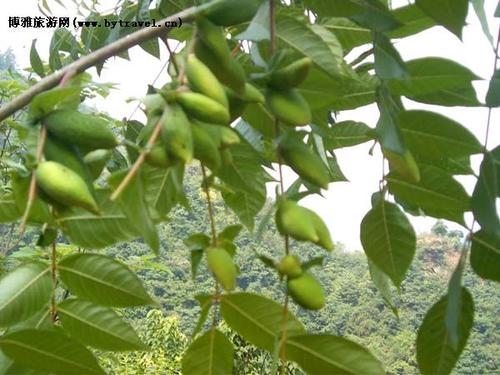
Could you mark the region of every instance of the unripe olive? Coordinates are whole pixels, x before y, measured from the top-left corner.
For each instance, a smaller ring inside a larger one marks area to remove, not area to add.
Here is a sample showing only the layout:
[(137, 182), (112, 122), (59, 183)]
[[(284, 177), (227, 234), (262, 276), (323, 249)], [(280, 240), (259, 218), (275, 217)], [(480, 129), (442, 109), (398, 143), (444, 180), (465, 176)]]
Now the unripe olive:
[(325, 305), (325, 296), (322, 288), (319, 282), (310, 273), (303, 273), (300, 277), (288, 280), (288, 290), (290, 295), (297, 304), (307, 309), (314, 310), (319, 310)]
[(302, 275), (303, 271), (301, 267), (300, 260), (297, 256), (293, 255), (286, 255), (281, 261), (278, 266), (278, 269), (281, 274), (285, 275), (290, 279), (298, 277)]
[(226, 290), (231, 290), (235, 288), (236, 282), (236, 276), (237, 274), (236, 267), (231, 256), (225, 249), (218, 247), (211, 247), (206, 249), (206, 255), (209, 268), (214, 275), (217, 280), (222, 286)]

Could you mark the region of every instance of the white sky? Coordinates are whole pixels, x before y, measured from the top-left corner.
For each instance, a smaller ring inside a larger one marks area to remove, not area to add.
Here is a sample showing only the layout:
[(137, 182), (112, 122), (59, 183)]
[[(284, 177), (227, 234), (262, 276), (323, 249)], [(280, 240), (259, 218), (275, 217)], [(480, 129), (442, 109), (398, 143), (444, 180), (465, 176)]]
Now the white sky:
[[(367, 154), (372, 143), (337, 151), (338, 160), (349, 182), (331, 184), (324, 197), (308, 197), (301, 202), (317, 212), (324, 218), (331, 231), (334, 240), (345, 243), (348, 249), (361, 249), (359, 238), (359, 226), (363, 217), (370, 208), (371, 194), (378, 190), (378, 182), (381, 176), (381, 157), (377, 150), (373, 157)], [(482, 32), (481, 27), (471, 7), (467, 24), (463, 34), (463, 42), (441, 27), (436, 27), (398, 42), (397, 47), (404, 60), (427, 56), (439, 56), (452, 59), (466, 66), (486, 81), (474, 83), (481, 101), (483, 100), (493, 68), (494, 57), (491, 46)], [(148, 84), (153, 82), (168, 57), (165, 47), (160, 43), (162, 61), (157, 60), (137, 47), (130, 49), (131, 62), (118, 58), (108, 60), (101, 77), (97, 77), (94, 70), (88, 70), (101, 82), (112, 82), (118, 84), (118, 90), (114, 90), (108, 98), (92, 103), (98, 108), (119, 119), (130, 115), (135, 107), (136, 103), (126, 103), (127, 98), (144, 96)], [(29, 66), (29, 52), (32, 39), (37, 38), (37, 48), (43, 60), (48, 60), (50, 39), (53, 29), (8, 29), (8, 16), (40, 16), (36, 0), (24, 0), (22, 1), (3, 1), (0, 10), (0, 52), (12, 47), (16, 56), (18, 67), (24, 68)], [(482, 141), (484, 140), (487, 114), (487, 108), (464, 108), (458, 107), (446, 108), (415, 103), (406, 100), (405, 104), (408, 109), (425, 109), (435, 111), (458, 121), (468, 128)], [(349, 120), (363, 121), (373, 128), (378, 118), (378, 110), (373, 104), (353, 111), (342, 112), (339, 120)], [(495, 37), (499, 26), (499, 20), (492, 17), (497, 4), (497, 0), (484, 0), (491, 32)], [(493, 111), (492, 123), (489, 144), (490, 148), (500, 142), (500, 128), (497, 123), (500, 118), (498, 111)], [(68, 6), (69, 11), (61, 8), (52, 0), (48, 2), (56, 16), (74, 16), (73, 4), (67, 0), (63, 0)], [(428, 231), (436, 220), (431, 218), (411, 218), (417, 232)], [(473, 187), (474, 179), (468, 178), (460, 178), (470, 194)], [(102, 9), (113, 8), (115, 0), (101, 0)], [(164, 71), (157, 82), (156, 87), (167, 81), (167, 75)], [(289, 184), (295, 179), (289, 170), (285, 175), (285, 179)], [(392, 3), (397, 6), (404, 5), (407, 1), (397, 0)], [(270, 186), (269, 192), (271, 195), (274, 188)], [(139, 110), (138, 119), (142, 120)], [(454, 229), (459, 226), (450, 224)]]

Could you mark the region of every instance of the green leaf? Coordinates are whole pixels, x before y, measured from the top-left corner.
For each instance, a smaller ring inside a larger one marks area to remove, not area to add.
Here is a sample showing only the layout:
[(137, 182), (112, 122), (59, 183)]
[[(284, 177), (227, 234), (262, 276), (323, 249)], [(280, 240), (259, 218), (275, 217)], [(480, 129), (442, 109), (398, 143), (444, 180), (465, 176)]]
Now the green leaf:
[(101, 215), (94, 215), (83, 209), (73, 208), (63, 211), (56, 220), (65, 235), (70, 239), (72, 243), (80, 247), (97, 249), (106, 247), (122, 241), (129, 240), (138, 237), (140, 234), (134, 224), (127, 217), (123, 212), (119, 204), (109, 200), (109, 191), (97, 191), (98, 204), (101, 210)]
[[(143, 237), (145, 241), (156, 255), (158, 254), (160, 245), (158, 235), (155, 224), (152, 219), (147, 205), (145, 200), (143, 182), (140, 176), (141, 172), (139, 172), (139, 175), (136, 174), (119, 196), (118, 201), (122, 209), (130, 221), (134, 223), (136, 229)], [(109, 177), (108, 181), (112, 187), (116, 189), (128, 172), (128, 169), (114, 174)]]
[(389, 84), (392, 93), (409, 97), (420, 96), (430, 94), (441, 90), (462, 87), (466, 84), (470, 84), (471, 81), (480, 79), (474, 73), (467, 68), (451, 60), (438, 57), (426, 57), (405, 62), (409, 73), (409, 79), (405, 81), (391, 81)]
[(337, 111), (353, 109), (373, 103), (375, 99), (376, 85), (379, 83), (375, 76), (365, 75), (357, 77), (354, 72), (352, 77), (344, 76), (333, 78), (318, 69), (312, 69), (304, 83), (302, 83), (299, 89), (301, 93), (305, 98), (313, 111), (319, 109), (329, 108)]
[[(273, 115), (269, 112), (265, 106), (259, 103), (251, 103), (247, 105), (245, 110), (242, 116), (242, 119), (258, 132), (267, 138), (274, 138), (274, 119)], [(255, 143), (250, 142), (254, 146), (255, 148)], [(257, 147), (256, 149), (260, 151)]]
[(295, 362), (308, 374), (313, 375), (336, 374), (368, 374), (373, 375), (386, 374), (380, 362), (366, 349), (360, 345), (344, 338), (330, 335), (322, 334), (312, 335), (304, 335), (289, 337), (286, 341), (286, 358)]
[[(283, 324), (283, 307), (276, 302), (259, 295), (247, 293), (233, 293), (235, 294), (224, 295), (221, 301), (221, 313), (224, 319), (229, 326), (249, 342), (254, 345), (265, 350), (272, 352), (276, 339), (281, 335)], [(304, 327), (295, 317), (290, 311), (287, 315), (286, 328), (287, 336), (291, 336), (305, 333)]]
[(230, 225), (226, 227), (219, 233), (218, 238), (219, 239), (224, 240), (234, 241), (236, 238), (240, 233), (243, 228), (242, 226), (238, 224), (233, 224), (235, 225)]
[(146, 52), (155, 57), (158, 59), (160, 58), (160, 51), (158, 38), (152, 38), (154, 39), (149, 39), (139, 44), (140, 48), (141, 48)]
[(202, 233), (198, 233), (189, 236), (185, 241), (184, 239), (184, 244), (189, 248), (191, 257), (191, 271), (193, 280), (195, 279), (199, 265), (203, 257), (204, 251), (210, 245), (211, 241), (210, 237)]
[[(126, 125), (125, 136), (126, 140), (135, 143), (144, 126), (141, 122), (134, 120), (126, 121)], [(131, 164), (135, 162), (135, 161), (139, 155), (139, 151), (134, 147), (129, 146), (131, 145), (126, 145), (128, 159)]]
[(419, 33), (432, 27), (435, 26), (435, 21), (429, 17), (415, 4), (410, 4), (396, 9), (392, 11), (394, 17), (403, 25), (387, 33), (388, 36), (392, 38), (402, 38)]
[(376, 32), (384, 32), (389, 31), (401, 26), (400, 22), (389, 12), (386, 5), (384, 5), (377, 0), (365, 0), (359, 4), (361, 4), (364, 11), (350, 16), (351, 19), (360, 25), (368, 28)]
[(375, 61), (374, 65), (376, 74), (379, 78), (384, 80), (399, 79), (405, 79), (408, 74), (405, 64), (396, 48), (392, 44), (389, 38), (387, 38), (383, 33), (374, 33), (374, 57)]
[(410, 99), (421, 103), (438, 105), (451, 107), (452, 106), (475, 107), (482, 106), (477, 97), (477, 94), (471, 82), (467, 82), (460, 86), (447, 89), (443, 89), (435, 91), (434, 92), (420, 95), (407, 95)]
[(57, 331), (47, 330), (26, 329), (4, 335), (0, 339), (0, 349), (9, 357), (21, 365), (37, 369), (49, 371), (50, 373), (63, 375), (72, 374), (105, 374), (92, 353), (82, 345), (70, 338)]
[[(12, 179), (12, 188), (14, 196), (19, 212), (24, 213), (27, 205), (27, 198), (31, 181), (31, 176), (25, 176), (15, 175)], [(53, 218), (48, 205), (38, 197), (33, 201), (28, 218), (29, 223), (30, 222), (41, 224), (46, 223), (53, 223)]]
[(21, 217), (23, 213), (19, 209), (16, 203), (12, 194), (8, 194), (0, 196), (0, 223), (7, 223), (15, 221)]
[(470, 260), (472, 268), (476, 274), (483, 278), (500, 282), (500, 236), (489, 233), (481, 229), (472, 236), (471, 253)]
[(392, 311), (396, 317), (399, 317), (398, 309), (394, 302), (391, 290), (390, 279), (387, 275), (378, 268), (372, 261), (368, 259), (368, 263), (370, 276), (373, 283), (376, 287), (380, 293), (385, 303)]
[(35, 96), (30, 103), (29, 107), (29, 111), (33, 119), (39, 119), (51, 112), (58, 109), (76, 109), (80, 102), (80, 86), (67, 86), (65, 87), (57, 87), (43, 92)]
[(418, 110), (400, 112), (398, 119), (398, 123), (402, 133), (406, 145), (415, 156), (425, 156), (425, 160), (440, 159), (444, 157), (455, 157), (468, 156), (482, 152), (483, 146), (470, 131), (459, 123), (437, 113)]
[(193, 338), (200, 332), (207, 319), (210, 308), (212, 305), (212, 298), (214, 298), (210, 295), (205, 294), (201, 294), (196, 296), (195, 297), (200, 305), (200, 309), (201, 309), (199, 317), (196, 325), (191, 336)]
[(486, 97), (486, 105), (491, 108), (500, 106), (500, 70), (496, 70), (490, 82), (488, 91)]
[[(338, 18), (339, 14), (332, 14), (334, 18), (325, 19), (321, 24), (336, 35), (344, 49), (345, 50), (350, 50), (355, 47), (370, 43), (372, 39), (372, 33), (370, 29), (360, 26), (346, 18)], [(392, 12), (395, 19), (401, 23), (401, 26), (386, 33), (391, 38), (401, 38), (416, 34), (429, 28), (435, 25), (435, 22), (418, 8), (414, 3), (394, 10)]]
[(33, 39), (32, 42), (30, 52), (30, 63), (33, 70), (38, 75), (43, 78), (45, 75), (43, 64), (43, 63), (40, 57), (36, 48), (36, 43), (37, 39)]
[(460, 258), (457, 266), (453, 272), (448, 284), (448, 302), (446, 308), (445, 323), (450, 339), (451, 344), (453, 349), (457, 349), (459, 341), (459, 333), (460, 325), (459, 327), (461, 308), (462, 279), (465, 266), (466, 256), (464, 251)]
[(498, 192), (499, 186), (497, 186), (498, 179), (497, 172), (493, 157), (489, 153), (485, 153), (480, 169), (480, 174), (471, 198), (471, 204), (474, 217), (484, 230), (487, 232), (500, 236), (500, 220), (496, 208), (496, 199), (499, 193)]
[(107, 256), (95, 254), (74, 254), (66, 257), (61, 260), (58, 265), (59, 274), (61, 279), (71, 292), (80, 297), (89, 301), (106, 306), (111, 306), (122, 307), (144, 305), (154, 302), (147, 293), (140, 280), (127, 266)]
[(240, 220), (249, 230), (253, 229), (255, 217), (265, 204), (266, 198), (266, 190), (265, 183), (269, 181), (269, 177), (262, 168), (260, 156), (247, 144), (242, 143), (231, 147), (231, 151), (233, 156), (233, 160), (231, 164), (219, 169), (216, 174), (227, 186), (229, 190), (222, 191), (222, 195), (226, 204), (234, 211)]
[(484, 4), (484, 0), (471, 0), (474, 10), (481, 24), (482, 29), (484, 34), (492, 46), (494, 46), (493, 36), (492, 35), (489, 28), (488, 21), (485, 11)]
[(448, 158), (434, 159), (430, 159), (425, 156), (427, 155), (415, 155), (416, 160), (418, 165), (423, 165), (432, 166), (440, 169), (449, 174), (456, 175), (471, 175), (475, 173), (472, 169), (470, 161), (470, 157)]
[(303, 55), (311, 58), (316, 66), (331, 76), (335, 76), (339, 74), (343, 55), (342, 47), (335, 36), (329, 30), (322, 26), (317, 24), (311, 25), (305, 20), (288, 16), (281, 16), (277, 18), (276, 27), (276, 37), (285, 44), (296, 50)]
[(250, 40), (256, 42), (264, 40), (269, 40), (270, 33), (269, 30), (269, 9), (270, 9), (268, 1), (263, 1), (256, 14), (250, 23), (245, 31), (235, 36), (235, 39), (242, 40)]
[(93, 304), (93, 303), (83, 300), (75, 299), (69, 299), (60, 303), (57, 307), (58, 316), (65, 330), (74, 338), (84, 344), (101, 350), (110, 351), (143, 350), (147, 348), (140, 340), (132, 327), (127, 323), (121, 319), (119, 315), (110, 308)]
[(365, 124), (360, 122), (350, 121), (345, 121), (333, 124), (324, 137), (325, 148), (329, 150), (346, 147), (350, 147), (367, 142), (373, 139), (373, 136), (369, 133), (372, 129)]
[(179, 203), (186, 207), (189, 205), (183, 188), (184, 168), (183, 164), (179, 164), (168, 168), (157, 168), (147, 165), (143, 165), (141, 174), (143, 180), (147, 204), (155, 209), (163, 218)]
[(462, 30), (465, 25), (468, 8), (468, 0), (416, 0), (416, 4), (427, 14), (439, 24), (445, 27), (461, 39), (462, 37)]
[(360, 25), (373, 30), (381, 32), (391, 30), (401, 25), (388, 10), (387, 8), (378, 1), (366, 0), (362, 1), (350, 0), (307, 0), (306, 5), (321, 17), (348, 17)]
[(416, 234), (411, 224), (403, 212), (395, 204), (385, 201), (382, 199), (378, 199), (372, 208), (363, 219), (361, 225), (361, 232), (360, 236), (364, 251), (370, 260), (382, 271), (387, 274), (395, 285), (399, 288), (402, 281), (412, 262), (416, 249)]
[(13, 324), (27, 319), (43, 308), (50, 298), (52, 293), (52, 283), (49, 266), (42, 263), (33, 263), (35, 262), (21, 265), (5, 275), (0, 280), (0, 327), (7, 327)]
[(495, 166), (497, 179), (497, 197), (500, 197), (500, 146), (498, 146), (490, 152), (490, 155)]
[(232, 343), (218, 330), (214, 328), (195, 340), (186, 351), (182, 359), (182, 373), (185, 375), (227, 375), (233, 373), (233, 361), (234, 349)]
[(468, 339), (473, 322), (474, 308), (472, 297), (466, 288), (462, 288), (460, 302), (460, 309), (459, 336), (458, 344), (455, 349), (451, 342), (449, 333), (446, 327), (446, 309), (448, 302), (448, 296), (444, 296), (435, 304), (431, 308), (427, 313), (419, 329), (417, 337), (417, 360), (419, 368), (423, 375), (445, 375), (450, 373), (455, 365)]
[(463, 225), (463, 213), (470, 210), (470, 204), (469, 197), (462, 185), (455, 180), (452, 176), (437, 168), (429, 166), (420, 166), (421, 178), (419, 183), (410, 182), (402, 179), (394, 174), (389, 174), (386, 179), (388, 182), (389, 191), (397, 198), (411, 207), (417, 206), (426, 214), (438, 218), (448, 219)]

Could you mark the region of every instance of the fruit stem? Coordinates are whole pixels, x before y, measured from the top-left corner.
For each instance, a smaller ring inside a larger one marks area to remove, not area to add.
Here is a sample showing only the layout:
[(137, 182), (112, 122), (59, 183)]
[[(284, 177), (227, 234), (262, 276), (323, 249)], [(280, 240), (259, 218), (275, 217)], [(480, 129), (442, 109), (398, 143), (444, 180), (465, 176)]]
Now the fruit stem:
[(165, 35), (162, 39), (162, 40), (166, 47), (169, 54), (169, 58), (175, 71), (178, 77), (180, 73), (180, 71), (179, 66), (177, 61), (176, 56), (172, 49), (171, 49), (170, 45), (168, 41), (168, 37), (166, 36)]
[(50, 310), (51, 314), (51, 318), (52, 322), (56, 321), (57, 314), (56, 307), (56, 288), (57, 284), (56, 269), (56, 240), (52, 241), (51, 262), (51, 271), (52, 283), (53, 287), (51, 299), (51, 306)]
[(141, 167), (145, 160), (146, 155), (150, 150), (159, 137), (161, 129), (161, 125), (168, 110), (165, 110), (156, 125), (155, 128), (142, 152), (141, 152), (131, 168), (125, 177), (114, 191), (110, 197), (110, 201), (115, 201), (129, 184), (136, 175)]
[(216, 246), (217, 238), (215, 222), (210, 194), (205, 166), (201, 163), (201, 167), (203, 179), (202, 183), (205, 194), (206, 195), (207, 205), (208, 214), (211, 228), (212, 244), (214, 246)]

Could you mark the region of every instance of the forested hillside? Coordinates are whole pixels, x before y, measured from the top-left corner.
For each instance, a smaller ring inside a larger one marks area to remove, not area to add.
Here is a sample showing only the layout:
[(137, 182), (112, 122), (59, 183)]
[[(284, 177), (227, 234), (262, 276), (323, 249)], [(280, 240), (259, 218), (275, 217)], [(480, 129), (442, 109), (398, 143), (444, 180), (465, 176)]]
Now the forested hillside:
[[(345, 336), (365, 345), (384, 363), (390, 374), (418, 374), (414, 344), (417, 330), (426, 312), (439, 297), (446, 293), (447, 281), (458, 260), (462, 241), (460, 232), (447, 230), (446, 226), (438, 222), (432, 233), (420, 235), (416, 260), (399, 293), (393, 292), (398, 317), (387, 307), (371, 281), (366, 256), (360, 251), (351, 251), (338, 243), (333, 253), (324, 259), (325, 272), (316, 273), (325, 289), (327, 297), (326, 307), (318, 312), (308, 312), (295, 306), (291, 308), (311, 330)], [(187, 192), (191, 210), (177, 209), (172, 216), (173, 225), (166, 224), (161, 229), (162, 250), (160, 259), (154, 259), (145, 245), (139, 242), (116, 246), (108, 250), (110, 254), (134, 267), (150, 290), (161, 304), (163, 313), (155, 309), (131, 313), (130, 317), (153, 349), (150, 353), (107, 355), (106, 361), (117, 360), (108, 364), (118, 373), (139, 374), (146, 368), (152, 374), (167, 368), (174, 373), (179, 370), (182, 351), (188, 344), (200, 309), (197, 301), (189, 296), (211, 292), (213, 280), (204, 272), (192, 280), (190, 252), (184, 241), (190, 232), (208, 232), (208, 221), (204, 219), (204, 203), (201, 189)], [(457, 374), (496, 374), (500, 364), (497, 355), (500, 349), (496, 314), (500, 306), (498, 287), (467, 272), (464, 283), (477, 296), (474, 328), (466, 348), (455, 370)], [(269, 269), (257, 258), (257, 254), (278, 258), (280, 249), (280, 238), (270, 223), (262, 228), (261, 239), (253, 237), (246, 232), (241, 232), (237, 242), (239, 248), (237, 260), (243, 275), (237, 281), (240, 290), (262, 293), (278, 301), (283, 300), (283, 290), (275, 289), (277, 274)], [(238, 374), (262, 374), (271, 367), (271, 357), (263, 352), (245, 345), (241, 337), (232, 337), (239, 350)], [(231, 213), (224, 208), (222, 200), (216, 199), (218, 226), (222, 228), (237, 222)], [(304, 261), (325, 253), (297, 243)], [(200, 178), (193, 168), (187, 179)], [(291, 373), (302, 373), (290, 365)], [(192, 180), (187, 186), (197, 186)]]

